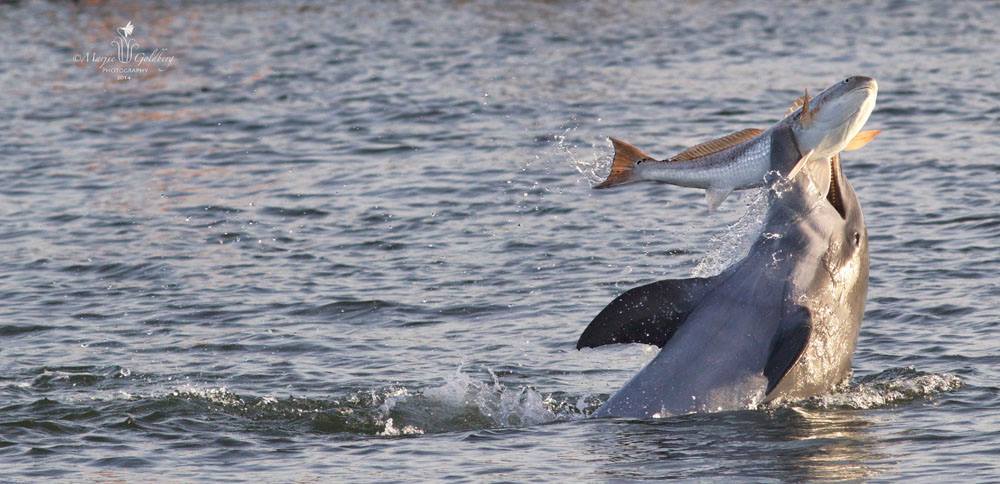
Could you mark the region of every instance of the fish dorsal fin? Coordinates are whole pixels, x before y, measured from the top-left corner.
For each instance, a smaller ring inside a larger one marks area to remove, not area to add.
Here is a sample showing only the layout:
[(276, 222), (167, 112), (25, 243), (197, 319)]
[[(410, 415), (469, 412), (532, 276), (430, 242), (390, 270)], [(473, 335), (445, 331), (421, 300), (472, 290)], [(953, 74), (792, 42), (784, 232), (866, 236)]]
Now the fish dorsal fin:
[(761, 134), (764, 130), (753, 128), (747, 128), (719, 138), (704, 142), (689, 148), (666, 160), (667, 161), (687, 161), (699, 158), (713, 154), (740, 143), (744, 142)]
[(844, 149), (844, 151), (853, 151), (861, 148), (872, 141), (880, 132), (880, 130), (868, 130), (859, 132), (848, 144)]

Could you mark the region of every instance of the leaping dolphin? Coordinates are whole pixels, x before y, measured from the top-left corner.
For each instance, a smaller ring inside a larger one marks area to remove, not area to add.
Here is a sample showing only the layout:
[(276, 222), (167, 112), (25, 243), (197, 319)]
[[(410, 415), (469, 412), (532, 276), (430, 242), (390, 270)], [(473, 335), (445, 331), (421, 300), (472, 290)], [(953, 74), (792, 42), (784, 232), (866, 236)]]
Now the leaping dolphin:
[(794, 103), (784, 118), (768, 130), (749, 128), (696, 145), (664, 160), (656, 160), (631, 144), (615, 138), (611, 138), (615, 151), (610, 174), (605, 181), (593, 187), (600, 189), (645, 180), (662, 182), (681, 186), (705, 189), (710, 211), (716, 209), (733, 190), (763, 186), (766, 174), (773, 168), (770, 158), (772, 135), (776, 130), (790, 130), (793, 135), (789, 138), (802, 154), (812, 151), (811, 158), (826, 160), (843, 151), (851, 151), (863, 147), (879, 134), (879, 130), (861, 131), (874, 107), (877, 88), (875, 81), (868, 77), (854, 76), (837, 83), (822, 92), (814, 98), (810, 98), (808, 91)]
[(612, 301), (588, 326), (577, 343), (577, 349), (616, 343), (646, 343), (662, 347), (658, 355), (596, 411), (595, 415), (643, 418), (736, 408), (783, 399), (797, 399), (827, 392), (848, 378), (866, 299), (869, 269), (867, 231), (856, 194), (841, 170), (839, 151), (854, 138), (873, 108), (878, 84), (868, 77), (853, 77), (824, 92), (825, 104), (808, 123), (827, 127), (822, 131), (803, 128), (798, 114), (759, 135), (767, 170), (778, 173), (768, 191), (768, 207), (760, 234), (745, 257), (714, 277), (666, 280), (631, 289)]

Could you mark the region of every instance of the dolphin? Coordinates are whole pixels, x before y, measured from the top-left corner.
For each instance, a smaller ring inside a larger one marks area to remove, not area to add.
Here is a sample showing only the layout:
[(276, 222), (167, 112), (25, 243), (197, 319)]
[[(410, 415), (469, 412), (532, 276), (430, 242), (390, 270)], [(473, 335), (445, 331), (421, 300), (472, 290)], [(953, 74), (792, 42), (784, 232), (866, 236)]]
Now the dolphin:
[(838, 93), (848, 101), (828, 101), (826, 116), (841, 122), (826, 123), (828, 131), (804, 137), (794, 123), (780, 124), (766, 132), (768, 170), (777, 174), (768, 183), (766, 215), (760, 233), (745, 256), (714, 277), (664, 280), (632, 289), (617, 297), (595, 317), (576, 343), (578, 349), (617, 343), (645, 343), (662, 347), (660, 353), (595, 412), (598, 417), (652, 418), (695, 412), (747, 408), (762, 403), (799, 399), (828, 392), (849, 378), (867, 293), (869, 268), (867, 231), (858, 198), (843, 172), (838, 151), (852, 137), (859, 119), (867, 120), (878, 88), (874, 78), (852, 77)]
[(663, 160), (656, 160), (631, 144), (615, 138), (611, 139), (615, 152), (610, 173), (606, 180), (593, 188), (601, 189), (646, 180), (704, 189), (710, 212), (718, 207), (733, 190), (764, 186), (766, 174), (773, 168), (770, 157), (772, 135), (775, 131), (790, 130), (795, 134), (792, 138), (801, 153), (813, 152), (811, 156), (820, 159), (827, 159), (840, 152), (861, 149), (881, 132), (877, 130), (860, 131), (874, 108), (877, 85), (870, 77), (853, 76), (832, 85), (814, 98), (810, 98), (808, 91), (794, 102), (783, 119), (767, 130), (753, 128), (741, 130), (719, 138), (704, 142)]

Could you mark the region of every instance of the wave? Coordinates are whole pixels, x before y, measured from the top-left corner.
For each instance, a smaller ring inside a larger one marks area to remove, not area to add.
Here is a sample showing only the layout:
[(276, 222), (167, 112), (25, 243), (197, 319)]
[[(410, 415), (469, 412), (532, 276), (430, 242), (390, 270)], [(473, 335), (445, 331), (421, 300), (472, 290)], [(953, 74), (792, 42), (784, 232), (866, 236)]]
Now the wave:
[[(217, 412), (240, 417), (259, 424), (273, 423), (269, 427), (294, 426), (298, 429), (320, 433), (341, 433), (372, 437), (402, 437), (454, 432), (526, 427), (550, 423), (586, 419), (603, 403), (603, 398), (593, 395), (545, 394), (530, 386), (507, 386), (489, 369), (490, 381), (478, 381), (460, 368), (442, 384), (421, 389), (396, 386), (354, 391), (342, 397), (329, 400), (290, 397), (281, 400), (272, 396), (256, 397), (241, 396), (224, 388), (201, 388), (185, 384), (158, 398), (165, 403), (193, 405), (202, 411)], [(890, 407), (933, 398), (962, 387), (961, 379), (950, 373), (927, 373), (908, 367), (890, 369), (858, 379), (830, 394), (773, 406), (750, 405), (743, 409), (769, 411), (782, 408), (813, 410), (868, 409)]]
[(813, 397), (789, 405), (812, 409), (870, 409), (896, 406), (919, 400), (930, 399), (940, 394), (949, 392), (962, 388), (963, 382), (958, 376), (950, 373), (928, 373), (917, 370), (912, 367), (891, 368), (876, 374), (863, 377), (832, 393)]

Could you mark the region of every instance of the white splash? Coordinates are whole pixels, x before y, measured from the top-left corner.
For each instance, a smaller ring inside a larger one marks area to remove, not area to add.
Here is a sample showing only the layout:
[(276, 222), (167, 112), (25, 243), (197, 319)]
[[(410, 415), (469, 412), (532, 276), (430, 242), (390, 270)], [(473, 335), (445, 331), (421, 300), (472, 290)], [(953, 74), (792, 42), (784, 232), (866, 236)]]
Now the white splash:
[(604, 177), (601, 173), (605, 174), (609, 171), (613, 152), (613, 146), (608, 138), (603, 143), (589, 145), (589, 153), (580, 154), (581, 147), (567, 143), (567, 138), (577, 127), (571, 127), (564, 130), (562, 134), (554, 136), (555, 143), (552, 150), (557, 157), (563, 158), (584, 177), (589, 186), (603, 181)]
[(423, 430), (411, 425), (406, 425), (401, 428), (396, 428), (392, 418), (387, 418), (385, 422), (385, 429), (377, 435), (384, 436), (420, 435), (423, 434)]
[(437, 403), (447, 408), (473, 407), (495, 424), (502, 427), (538, 424), (555, 420), (557, 416), (546, 406), (546, 398), (532, 388), (526, 387), (511, 389), (502, 384), (492, 370), (488, 370), (493, 384), (473, 380), (459, 368), (451, 379), (441, 386), (428, 389), (422, 395), (433, 403)]
[(726, 228), (721, 234), (713, 236), (710, 240), (709, 248), (692, 272), (692, 277), (710, 277), (718, 274), (735, 262), (746, 256), (762, 229), (768, 206), (768, 189), (762, 188), (748, 192), (744, 198), (746, 206), (746, 211), (737, 221)]
[(839, 390), (829, 394), (814, 397), (798, 402), (790, 402), (784, 405), (818, 409), (838, 408), (857, 409), (867, 409), (883, 407), (920, 399), (930, 399), (939, 394), (955, 390), (962, 386), (962, 381), (958, 376), (948, 373), (927, 373), (916, 370), (912, 367), (890, 369), (857, 380)]

